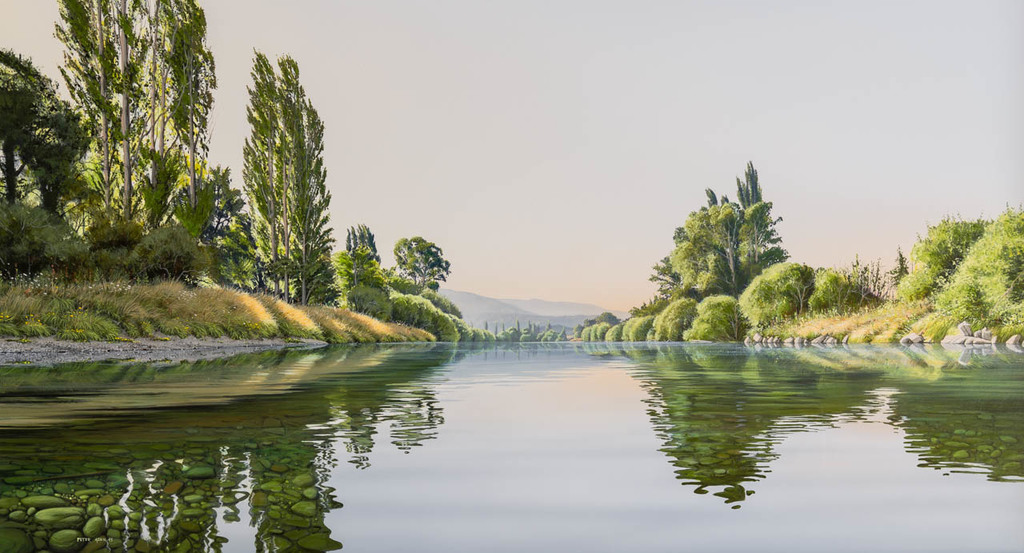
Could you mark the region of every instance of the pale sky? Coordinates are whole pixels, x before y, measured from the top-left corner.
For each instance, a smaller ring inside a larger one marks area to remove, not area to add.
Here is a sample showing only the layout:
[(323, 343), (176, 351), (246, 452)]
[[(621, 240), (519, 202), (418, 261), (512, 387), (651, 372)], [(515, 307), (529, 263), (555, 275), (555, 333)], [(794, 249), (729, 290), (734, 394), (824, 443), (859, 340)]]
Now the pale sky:
[[(240, 188), (246, 97), (253, 47), (273, 56), (289, 53), (300, 63), (304, 85), (326, 124), (326, 161), (333, 198), (332, 220), (339, 243), (350, 224), (369, 224), (389, 265), (394, 241), (417, 234), (439, 243), (453, 264), (448, 287), (493, 296), (589, 302), (623, 310), (650, 297), (649, 267), (672, 248), (672, 230), (705, 201), (706, 186), (735, 197), (735, 179), (749, 159), (758, 168), (767, 199), (774, 201), (784, 243), (794, 260), (821, 266), (845, 264), (857, 255), (890, 263), (898, 245), (908, 251), (918, 233), (947, 213), (992, 216), (1024, 200), (1024, 1), (806, 1), (690, 2), (563, 0), (469, 1), (206, 0), (210, 37), (220, 81), (213, 116), (211, 162), (231, 167)], [(56, 79), (63, 48), (52, 35), (58, 8), (52, 0), (1, 0), (0, 45), (30, 56)]]

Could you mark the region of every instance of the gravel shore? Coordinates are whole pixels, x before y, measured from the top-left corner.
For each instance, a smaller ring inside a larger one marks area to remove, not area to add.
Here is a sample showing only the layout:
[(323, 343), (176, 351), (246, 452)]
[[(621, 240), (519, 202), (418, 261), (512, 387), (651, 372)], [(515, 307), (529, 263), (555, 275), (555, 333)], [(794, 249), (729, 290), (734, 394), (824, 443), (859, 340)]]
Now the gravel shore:
[(163, 361), (172, 362), (193, 361), (288, 347), (320, 347), (327, 343), (315, 340), (303, 340), (299, 341), (278, 339), (238, 340), (225, 338), (213, 339), (183, 338), (156, 339), (144, 338), (121, 342), (78, 342), (57, 340), (48, 337), (23, 340), (12, 338), (0, 338), (0, 366), (17, 364), (50, 365), (72, 362), (110, 360), (126, 360), (146, 362)]

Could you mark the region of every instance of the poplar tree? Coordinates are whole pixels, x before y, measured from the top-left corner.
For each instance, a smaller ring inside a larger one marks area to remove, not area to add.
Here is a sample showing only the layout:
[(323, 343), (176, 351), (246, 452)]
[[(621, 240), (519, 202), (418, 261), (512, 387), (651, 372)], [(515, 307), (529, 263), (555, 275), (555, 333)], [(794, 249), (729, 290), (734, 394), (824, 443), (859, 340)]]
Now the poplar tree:
[(278, 106), (277, 75), (273, 66), (264, 54), (256, 51), (251, 74), (254, 83), (248, 88), (249, 102), (247, 109), (247, 118), (250, 125), (250, 135), (245, 141), (243, 148), (243, 178), (244, 186), (253, 214), (254, 233), (257, 239), (257, 248), (267, 267), (275, 295), (280, 295), (280, 281), (277, 275), (279, 252), (281, 217), (281, 196), (275, 172), (278, 164), (279, 151), (278, 142)]

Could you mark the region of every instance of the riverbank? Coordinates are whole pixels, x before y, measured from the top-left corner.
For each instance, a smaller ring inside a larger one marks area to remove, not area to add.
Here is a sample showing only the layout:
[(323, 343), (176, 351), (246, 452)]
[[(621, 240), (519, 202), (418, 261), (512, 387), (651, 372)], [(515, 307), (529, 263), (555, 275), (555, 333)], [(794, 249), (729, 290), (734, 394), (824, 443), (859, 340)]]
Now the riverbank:
[(308, 348), (326, 346), (327, 342), (312, 339), (276, 338), (266, 339), (194, 338), (151, 338), (125, 339), (109, 342), (94, 341), (77, 342), (44, 337), (27, 339), (5, 339), (0, 342), (0, 366), (24, 364), (37, 365), (52, 365), (64, 363), (115, 360), (146, 362), (191, 362), (276, 349), (291, 348)]
[[(115, 351), (121, 342), (127, 350), (145, 353), (144, 345), (158, 352), (163, 344), (178, 339), (181, 347), (226, 350), (258, 344), (286, 344), (290, 340), (313, 340), (328, 343), (363, 343), (436, 341), (434, 335), (426, 331), (400, 324), (384, 322), (365, 315), (338, 308), (294, 305), (273, 297), (251, 295), (223, 288), (190, 288), (174, 281), (149, 285), (114, 283), (50, 286), (0, 286), (0, 339), (24, 339), (52, 338), (54, 343), (70, 351), (74, 342), (93, 343), (88, 349)], [(197, 339), (192, 342), (181, 341), (190, 338)]]

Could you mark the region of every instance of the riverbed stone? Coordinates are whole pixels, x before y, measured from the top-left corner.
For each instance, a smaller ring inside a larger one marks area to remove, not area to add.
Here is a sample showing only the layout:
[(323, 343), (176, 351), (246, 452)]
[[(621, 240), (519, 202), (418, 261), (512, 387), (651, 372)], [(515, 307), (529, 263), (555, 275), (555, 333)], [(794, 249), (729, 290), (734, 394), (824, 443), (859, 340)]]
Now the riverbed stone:
[(331, 551), (343, 548), (342, 544), (330, 538), (328, 534), (319, 533), (317, 534), (311, 534), (299, 539), (297, 543), (301, 547), (315, 551)]
[(4, 527), (0, 527), (0, 553), (29, 553), (35, 550), (36, 548), (31, 538), (23, 531), (17, 528)]
[(194, 466), (184, 472), (184, 476), (190, 479), (205, 479), (212, 478), (216, 475), (213, 467), (202, 465)]
[(97, 503), (103, 507), (107, 507), (112, 506), (115, 502), (116, 504), (116, 500), (112, 495), (104, 495), (98, 498)]
[(8, 517), (9, 519), (15, 522), (21, 523), (26, 521), (29, 516), (25, 511), (18, 510), (18, 511), (9, 512)]
[(182, 488), (184, 484), (182, 481), (173, 481), (166, 485), (163, 492), (169, 495), (173, 495), (179, 492)]
[(960, 334), (964, 336), (973, 336), (973, 332), (972, 327), (966, 320), (958, 324), (957, 328)]
[(61, 498), (53, 496), (47, 496), (41, 495), (39, 496), (30, 496), (21, 500), (21, 503), (27, 507), (33, 507), (37, 509), (44, 509), (58, 507), (64, 507), (68, 505), (67, 501)]
[(87, 520), (84, 526), (83, 531), (86, 537), (92, 538), (96, 538), (106, 533), (106, 526), (103, 517), (93, 517)]
[(311, 486), (314, 482), (313, 476), (307, 473), (303, 473), (296, 477), (292, 480), (292, 484), (299, 488), (305, 488)]
[(309, 501), (300, 501), (291, 506), (291, 511), (301, 516), (312, 517), (316, 515), (317, 507), (316, 503)]
[(78, 551), (86, 544), (78, 539), (82, 537), (82, 533), (76, 530), (70, 529), (65, 529), (54, 533), (49, 540), (49, 546), (54, 552), (61, 553), (68, 553)]
[(1022, 338), (1020, 334), (1015, 334), (1006, 340), (1006, 345), (1011, 346), (1016, 346), (1021, 344)]
[(80, 526), (85, 521), (85, 509), (74, 507), (59, 507), (40, 510), (34, 514), (34, 519), (41, 525), (52, 528), (71, 528)]

